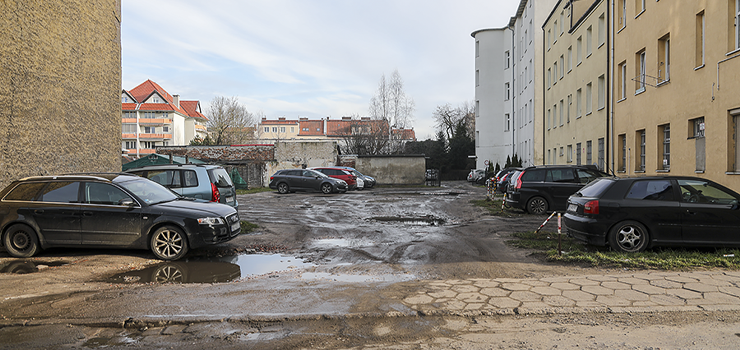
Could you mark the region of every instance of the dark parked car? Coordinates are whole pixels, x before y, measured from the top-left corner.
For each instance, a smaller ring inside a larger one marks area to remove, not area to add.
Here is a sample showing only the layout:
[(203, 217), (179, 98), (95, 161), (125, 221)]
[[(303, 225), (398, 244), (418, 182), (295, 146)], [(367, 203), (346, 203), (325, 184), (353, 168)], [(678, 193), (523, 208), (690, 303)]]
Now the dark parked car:
[(556, 210), (565, 211), (568, 197), (596, 178), (611, 176), (600, 171), (594, 166), (545, 165), (547, 166), (534, 166), (523, 169), (515, 180), (509, 184), (507, 192), (506, 202), (508, 206), (525, 210), (533, 214), (543, 214), (549, 211)]
[(190, 249), (231, 240), (240, 233), (240, 221), (236, 210), (229, 206), (217, 203), (199, 202), (178, 195), (157, 183), (135, 175), (123, 173), (119, 174), (96, 174), (32, 177), (13, 182), (0, 192), (0, 232), (2, 236), (2, 244), (9, 253), (16, 257), (31, 257), (43, 249), (51, 247), (74, 247), (78, 246), (150, 249), (158, 259), (175, 260), (181, 258)]
[(185, 197), (187, 197), (222, 203), (238, 208), (235, 186), (226, 170), (222, 167), (217, 165), (189, 164), (167, 164), (163, 165), (152, 165), (128, 170), (126, 171), (147, 178), (160, 184)]
[(279, 193), (284, 194), (297, 191), (320, 191), (326, 194), (340, 192), (346, 192), (348, 187), (346, 182), (342, 180), (333, 178), (314, 170), (306, 169), (294, 169), (290, 170), (280, 170), (270, 177), (269, 188), (278, 190)]
[(505, 193), (509, 184), (513, 174), (517, 171), (519, 171), (523, 168), (513, 167), (508, 167), (510, 168), (505, 168), (499, 171), (495, 176), (495, 180), (497, 184), (496, 190), (501, 193)]
[(569, 235), (579, 240), (596, 245), (609, 245), (615, 250), (625, 252), (640, 252), (651, 246), (664, 245), (711, 246), (740, 246), (740, 194), (709, 180), (692, 177), (657, 177), (621, 178), (603, 178), (588, 185), (569, 198), (565, 221)]

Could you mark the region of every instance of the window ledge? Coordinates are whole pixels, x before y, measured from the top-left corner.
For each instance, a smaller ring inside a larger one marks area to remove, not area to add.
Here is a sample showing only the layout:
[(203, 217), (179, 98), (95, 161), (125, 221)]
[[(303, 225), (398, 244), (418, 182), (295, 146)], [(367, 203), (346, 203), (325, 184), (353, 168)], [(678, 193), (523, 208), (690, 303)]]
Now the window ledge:
[(670, 77), (668, 80), (664, 80), (657, 84), (657, 87), (659, 87), (667, 84), (670, 83)]
[(627, 99), (628, 98), (624, 97), (618, 100), (617, 99), (617, 103), (621, 102)]
[(588, 116), (592, 114), (592, 113), (593, 112), (589, 112), (584, 115)]
[(740, 48), (738, 48), (734, 49), (734, 50), (727, 53), (726, 52), (726, 56), (730, 56), (736, 53), (740, 52)]
[(604, 106), (597, 108), (597, 111), (600, 111), (605, 109), (605, 106)]
[(622, 32), (626, 27), (626, 25), (622, 26), (617, 32), (618, 34)]
[(656, 173), (669, 173), (670, 171), (670, 169), (660, 169), (656, 170)]
[(606, 44), (604, 43), (606, 42), (604, 42), (600, 43), (597, 47), (597, 49), (599, 49)]
[(703, 174), (706, 172), (703, 170), (696, 170), (695, 173), (698, 174)]
[(635, 17), (636, 20), (639, 16), (640, 17), (641, 14), (645, 12), (645, 9), (642, 9), (641, 12), (638, 13)]
[(740, 171), (728, 171), (730, 172), (725, 172), (725, 175), (740, 175)]
[(703, 68), (704, 68), (705, 64), (703, 64), (694, 68), (695, 71), (700, 69)]
[(634, 173), (641, 173), (641, 174), (646, 172), (643, 170), (635, 170)]
[(636, 91), (635, 93), (635, 97), (636, 96), (645, 92), (647, 90), (644, 87), (642, 88), (641, 89)]

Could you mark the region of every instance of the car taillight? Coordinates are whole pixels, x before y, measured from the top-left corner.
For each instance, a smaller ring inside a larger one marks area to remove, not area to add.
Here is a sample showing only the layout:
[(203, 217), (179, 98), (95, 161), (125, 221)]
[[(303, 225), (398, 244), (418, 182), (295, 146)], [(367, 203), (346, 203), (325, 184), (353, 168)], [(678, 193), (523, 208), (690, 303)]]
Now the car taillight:
[(599, 214), (599, 201), (597, 200), (593, 200), (584, 204), (584, 214)]
[(521, 189), (522, 183), (522, 178), (524, 174), (524, 172), (522, 172), (519, 177), (518, 177), (516, 181), (516, 185), (515, 188), (517, 189)]
[(215, 183), (211, 183), (212, 191), (212, 195), (211, 202), (220, 202), (220, 193)]
[(270, 179), (270, 181), (273, 181), (274, 180), (274, 176), (271, 176)]

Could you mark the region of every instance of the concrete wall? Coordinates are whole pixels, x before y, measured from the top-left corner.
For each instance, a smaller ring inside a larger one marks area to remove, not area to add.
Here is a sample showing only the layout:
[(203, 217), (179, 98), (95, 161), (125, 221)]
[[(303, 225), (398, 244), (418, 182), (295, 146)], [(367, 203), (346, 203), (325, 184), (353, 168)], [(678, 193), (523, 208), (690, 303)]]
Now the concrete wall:
[(121, 165), (121, 86), (120, 1), (113, 0), (92, 2), (80, 0), (21, 1), (6, 0), (0, 3), (0, 187), (25, 176), (79, 172), (120, 171)]
[(275, 157), (273, 162), (267, 163), (265, 180), (263, 186), (269, 186), (269, 177), (278, 170), (308, 167), (333, 166), (337, 163), (337, 141), (322, 141), (284, 141), (275, 143)]
[(424, 156), (358, 156), (355, 163), (355, 168), (362, 173), (376, 178), (377, 183), (381, 185), (422, 185), (425, 181), (425, 174), (426, 168)]

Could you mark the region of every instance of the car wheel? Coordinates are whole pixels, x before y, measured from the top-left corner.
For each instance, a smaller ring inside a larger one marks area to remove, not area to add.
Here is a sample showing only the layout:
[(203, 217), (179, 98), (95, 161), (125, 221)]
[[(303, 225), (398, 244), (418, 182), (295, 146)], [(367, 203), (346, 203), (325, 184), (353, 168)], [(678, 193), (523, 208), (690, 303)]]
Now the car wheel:
[(542, 197), (533, 197), (528, 201), (527, 206), (527, 212), (538, 215), (547, 213), (548, 208), (548, 204), (547, 200)]
[(188, 246), (187, 239), (184, 234), (180, 229), (173, 226), (163, 226), (156, 230), (151, 237), (150, 245), (153, 253), (158, 259), (165, 260), (176, 260), (184, 256), (188, 250)]
[(322, 193), (327, 194), (328, 194), (332, 193), (333, 189), (331, 184), (327, 183), (325, 183), (321, 185), (321, 189)]
[(289, 191), (290, 193), (289, 186), (286, 184), (288, 183), (280, 183), (279, 185), (278, 183), (277, 189), (280, 194), (287, 194)]
[(644, 251), (647, 247), (649, 243), (649, 235), (645, 226), (638, 222), (634, 221), (622, 221), (610, 229), (608, 240), (611, 248), (617, 251), (631, 253)]
[(4, 245), (9, 254), (15, 257), (25, 258), (34, 256), (40, 249), (38, 238), (34, 230), (26, 225), (17, 224), (9, 228), (4, 238)]
[(167, 264), (160, 266), (156, 269), (152, 275), (152, 282), (161, 283), (182, 283), (186, 282), (185, 273), (181, 270), (179, 266), (168, 263)]

